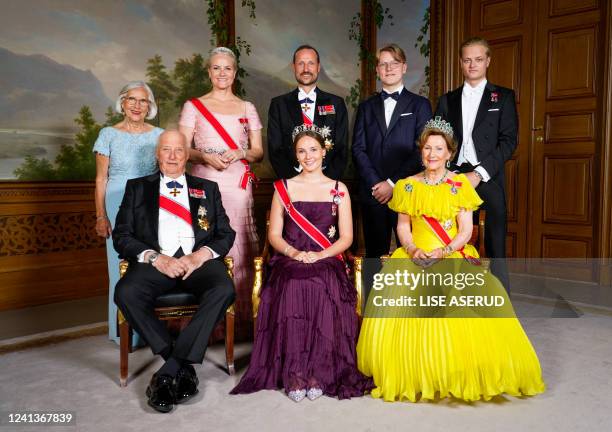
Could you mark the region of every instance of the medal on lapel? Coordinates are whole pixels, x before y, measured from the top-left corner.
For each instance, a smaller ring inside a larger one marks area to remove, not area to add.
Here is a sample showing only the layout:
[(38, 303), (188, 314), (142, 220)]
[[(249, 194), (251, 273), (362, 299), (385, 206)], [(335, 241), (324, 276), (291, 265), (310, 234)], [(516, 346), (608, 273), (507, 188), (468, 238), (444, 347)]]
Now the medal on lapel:
[(207, 216), (207, 211), (205, 207), (200, 205), (198, 209), (198, 224), (200, 228), (206, 231), (210, 228), (210, 224), (206, 216)]

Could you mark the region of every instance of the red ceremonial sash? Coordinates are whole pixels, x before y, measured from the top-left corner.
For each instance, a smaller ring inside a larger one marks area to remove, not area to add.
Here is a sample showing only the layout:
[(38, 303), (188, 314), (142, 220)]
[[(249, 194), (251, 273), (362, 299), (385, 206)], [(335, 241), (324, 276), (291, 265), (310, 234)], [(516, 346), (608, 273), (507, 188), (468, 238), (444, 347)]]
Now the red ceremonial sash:
[[(424, 215), (421, 216), (434, 232), (439, 239), (447, 246), (451, 243), (451, 239), (444, 228), (442, 227), (437, 219)], [(481, 265), (480, 260), (474, 257), (468, 256), (464, 251), (463, 246), (461, 249), (457, 250), (462, 256), (467, 261), (475, 265)]]
[[(333, 245), (326, 236), (292, 205), (285, 184), (283, 180), (275, 180), (274, 186), (280, 197), (288, 214), (300, 229), (312, 239), (316, 243), (324, 249), (331, 247)], [(335, 257), (344, 262), (344, 258), (340, 253)]]
[[(207, 108), (196, 98), (190, 99), (190, 101), (211, 125), (225, 142), (231, 150), (236, 150), (240, 148), (238, 146), (224, 128)], [(250, 181), (258, 182), (258, 180), (251, 168), (248, 162), (244, 159), (239, 159), (245, 168), (245, 172), (240, 179), (240, 186), (242, 189), (246, 189)]]
[(159, 204), (160, 208), (180, 218), (186, 222), (190, 226), (192, 226), (192, 222), (191, 215), (190, 211), (181, 205), (165, 196), (160, 195), (159, 200)]
[(311, 126), (313, 125), (313, 121), (303, 112), (302, 113), (303, 121), (305, 125)]

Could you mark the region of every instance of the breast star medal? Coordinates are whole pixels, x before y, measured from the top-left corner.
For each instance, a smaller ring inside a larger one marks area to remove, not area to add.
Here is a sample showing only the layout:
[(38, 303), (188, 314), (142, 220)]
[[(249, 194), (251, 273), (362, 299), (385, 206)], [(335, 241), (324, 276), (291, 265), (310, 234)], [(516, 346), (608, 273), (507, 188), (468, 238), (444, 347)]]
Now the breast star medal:
[(335, 237), (336, 233), (336, 227), (333, 225), (331, 225), (328, 231), (327, 236), (331, 239)]
[(203, 206), (199, 206), (198, 211), (198, 224), (200, 228), (206, 231), (210, 228), (210, 224), (206, 216), (207, 216), (207, 211), (205, 207)]

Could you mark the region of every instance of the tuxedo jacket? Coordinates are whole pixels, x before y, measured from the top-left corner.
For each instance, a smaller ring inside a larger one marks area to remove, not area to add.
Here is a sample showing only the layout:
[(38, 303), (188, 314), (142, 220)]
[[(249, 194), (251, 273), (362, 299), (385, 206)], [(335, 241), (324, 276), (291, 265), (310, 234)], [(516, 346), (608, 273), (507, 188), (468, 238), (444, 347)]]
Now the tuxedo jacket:
[[(293, 148), (292, 133), (295, 127), (303, 124), (302, 110), (298, 98), (299, 89), (295, 88), (292, 92), (273, 98), (270, 104), (268, 116), (267, 138), (269, 158), (277, 176), (281, 178), (291, 178), (298, 174), (299, 165)], [(323, 163), (324, 167), (323, 171), (326, 176), (335, 179), (341, 178), (347, 162), (348, 130), (347, 110), (343, 99), (335, 95), (323, 91), (316, 86), (316, 97), (315, 114), (313, 122), (316, 126), (321, 127), (327, 126), (331, 131), (330, 138), (333, 144), (332, 149), (327, 152)], [(320, 114), (318, 107), (333, 106), (335, 113)]]
[(417, 144), (418, 138), (425, 124), (432, 116), (431, 106), (428, 99), (413, 93), (404, 88), (400, 94), (390, 120), (388, 128), (386, 124), (383, 99), (380, 93), (376, 93), (359, 105), (354, 126), (352, 152), (357, 173), (360, 178), (359, 184), (360, 196), (364, 204), (375, 204), (379, 203), (371, 196), (371, 188), (377, 183), (390, 179), (394, 182), (414, 174), (421, 170), (421, 159)]
[[(127, 180), (124, 196), (117, 215), (113, 236), (114, 249), (119, 253), (120, 258), (135, 261), (140, 253), (149, 249), (160, 252), (160, 247), (158, 242), (160, 173), (156, 173), (148, 176)], [(189, 202), (195, 241), (193, 249), (194, 252), (206, 245), (222, 257), (228, 253), (234, 241), (235, 233), (230, 226), (229, 220), (223, 207), (218, 185), (214, 182), (186, 174), (186, 180), (187, 184), (183, 193), (189, 193), (189, 189), (197, 189), (204, 192), (204, 197), (197, 198), (190, 195)], [(208, 230), (201, 229), (198, 222), (198, 210), (201, 205), (206, 209), (209, 226)]]
[[(493, 181), (498, 184), (503, 190), (505, 186), (505, 175), (504, 164), (512, 155), (517, 145), (518, 119), (515, 100), (515, 94), (513, 90), (487, 82), (477, 112), (472, 133), (472, 138), (480, 165), (485, 169)], [(451, 124), (458, 144), (458, 151), (453, 162), (456, 163), (463, 142), (462, 103), (463, 85), (456, 89), (441, 96), (439, 100), (435, 115), (440, 116)]]

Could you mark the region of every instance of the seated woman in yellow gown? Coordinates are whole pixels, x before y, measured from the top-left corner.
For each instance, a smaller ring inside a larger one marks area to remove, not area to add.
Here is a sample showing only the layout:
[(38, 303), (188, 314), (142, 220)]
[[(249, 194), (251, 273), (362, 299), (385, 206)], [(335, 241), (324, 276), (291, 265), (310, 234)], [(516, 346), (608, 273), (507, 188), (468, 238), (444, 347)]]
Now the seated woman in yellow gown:
[[(384, 265), (381, 273), (394, 273), (398, 265), (415, 273), (425, 273), (432, 261), (453, 258), (458, 260), (441, 261), (437, 264), (451, 264), (481, 272), (485, 275), (487, 292), (503, 299), (507, 306), (502, 317), (493, 318), (475, 314), (449, 318), (448, 312), (443, 318), (421, 317), (424, 315), (382, 315), (374, 310), (381, 301), (372, 302), (373, 296), (390, 297), (394, 289), (383, 291), (371, 290), (357, 347), (358, 367), (365, 375), (373, 377), (376, 386), (371, 396), (389, 401), (445, 398), (450, 396), (467, 401), (486, 400), (503, 393), (514, 396), (539, 394), (545, 390), (538, 358), (515, 313), (502, 285), (493, 275), (478, 268), (477, 251), (467, 243), (472, 234), (472, 213), (482, 202), (465, 175), (449, 172), (446, 168), (447, 161), (452, 160), (457, 148), (450, 125), (439, 117), (426, 123), (419, 142), (425, 172), (396, 182), (389, 207), (399, 213), (397, 230), (401, 245)], [(420, 286), (421, 292), (427, 292), (427, 287)]]

